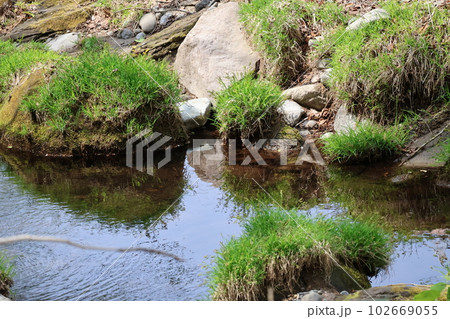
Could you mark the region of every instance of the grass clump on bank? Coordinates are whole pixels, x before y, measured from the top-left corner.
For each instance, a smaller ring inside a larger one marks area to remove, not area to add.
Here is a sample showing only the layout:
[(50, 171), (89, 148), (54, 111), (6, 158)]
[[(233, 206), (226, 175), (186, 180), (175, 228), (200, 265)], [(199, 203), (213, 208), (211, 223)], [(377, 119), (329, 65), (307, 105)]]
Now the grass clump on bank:
[(445, 105), (449, 103), (450, 79), (448, 75), (450, 70), (450, 30), (448, 26), (450, 19), (450, 12), (443, 8), (437, 8), (424, 2), (416, 1), (407, 4), (396, 1), (387, 1), (381, 5), (390, 15), (390, 19), (383, 19), (372, 22), (357, 30), (346, 30), (344, 26), (336, 32), (325, 37), (314, 54), (317, 57), (325, 54), (329, 55), (332, 72), (331, 86), (341, 99), (349, 101), (359, 113), (373, 113), (379, 117), (388, 120), (396, 117), (406, 110), (415, 110), (434, 105)]
[(69, 63), (60, 63), (46, 85), (40, 87), (37, 92), (23, 101), (23, 109), (30, 112), (39, 128), (32, 137), (43, 143), (49, 134), (61, 137), (75, 148), (84, 146), (101, 152), (116, 151), (124, 148), (126, 138), (131, 136), (145, 128), (171, 136), (176, 143), (186, 138), (175, 103), (179, 101), (180, 95), (176, 74), (164, 63), (141, 57), (133, 58), (116, 54), (103, 47), (93, 38), (83, 42), (83, 52)]
[(373, 224), (366, 222), (358, 222), (348, 219), (326, 219), (322, 217), (315, 218), (298, 215), (294, 212), (286, 212), (272, 209), (262, 211), (250, 218), (244, 226), (244, 234), (238, 238), (232, 238), (222, 246), (214, 260), (214, 265), (209, 276), (213, 300), (267, 300), (267, 287), (273, 287), (276, 295), (286, 295), (307, 284), (309, 280), (313, 280), (312, 273), (318, 278), (322, 278), (324, 282), (328, 282), (333, 266), (333, 261), (325, 252), (329, 253), (340, 263), (363, 272), (369, 275), (374, 275), (380, 270), (388, 265), (391, 248), (388, 234)]
[(13, 283), (11, 278), (13, 274), (12, 267), (9, 263), (7, 259), (0, 253), (0, 295), (7, 296), (9, 295), (9, 289), (12, 284)]
[(241, 19), (248, 33), (256, 47), (263, 55), (267, 63), (267, 75), (275, 77), (280, 84), (289, 84), (295, 81), (306, 66), (305, 54), (308, 49), (308, 37), (313, 34), (317, 35), (322, 33), (325, 28), (330, 29), (340, 24), (345, 23), (348, 19), (339, 5), (329, 2), (320, 5), (316, 3), (297, 0), (255, 0), (241, 5)]
[(52, 60), (57, 60), (61, 58), (57, 53), (46, 50), (44, 44), (33, 42), (23, 44), (19, 46), (11, 41), (0, 41), (0, 103), (4, 100), (8, 91), (11, 87), (15, 79), (14, 76), (18, 78), (25, 73), (36, 67), (36, 66), (43, 65)]
[(362, 122), (357, 124), (356, 129), (349, 129), (343, 132), (334, 134), (323, 140), (324, 144), (323, 151), (332, 161), (343, 163), (373, 162), (392, 157), (401, 153), (401, 149), (405, 146), (408, 141), (409, 136), (409, 132), (404, 126), (398, 125), (386, 127), (368, 122)]
[(268, 134), (267, 129), (271, 128), (273, 123), (279, 120), (277, 109), (283, 100), (281, 89), (273, 83), (267, 80), (260, 80), (256, 79), (251, 75), (247, 75), (240, 79), (233, 77), (229, 86), (222, 91), (216, 94), (216, 113), (217, 125), (221, 134), (226, 137), (231, 138), (238, 138), (249, 139), (257, 137), (264, 137)]

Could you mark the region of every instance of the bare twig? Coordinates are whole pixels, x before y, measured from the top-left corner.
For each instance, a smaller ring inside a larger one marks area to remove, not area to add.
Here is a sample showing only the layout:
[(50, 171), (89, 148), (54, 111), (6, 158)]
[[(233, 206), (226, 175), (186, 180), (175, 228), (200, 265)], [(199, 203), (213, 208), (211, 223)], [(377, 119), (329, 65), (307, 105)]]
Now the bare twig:
[(401, 166), (407, 161), (411, 159), (424, 147), (429, 143), (436, 139), (439, 136), (449, 127), (450, 123), (446, 123), (448, 124), (439, 132), (430, 139), (428, 140), (417, 148), (410, 156), (402, 161), (399, 166)]
[(112, 252), (128, 252), (137, 251), (149, 253), (153, 254), (157, 254), (169, 257), (182, 262), (182, 259), (176, 255), (159, 250), (148, 248), (138, 247), (124, 248), (120, 248), (106, 247), (96, 246), (84, 245), (67, 240), (49, 236), (38, 236), (26, 234), (22, 234), (24, 235), (19, 235), (7, 237), (0, 238), (0, 245), (24, 241), (29, 241), (50, 242), (66, 244), (72, 246), (82, 249), (89, 250), (114, 251)]

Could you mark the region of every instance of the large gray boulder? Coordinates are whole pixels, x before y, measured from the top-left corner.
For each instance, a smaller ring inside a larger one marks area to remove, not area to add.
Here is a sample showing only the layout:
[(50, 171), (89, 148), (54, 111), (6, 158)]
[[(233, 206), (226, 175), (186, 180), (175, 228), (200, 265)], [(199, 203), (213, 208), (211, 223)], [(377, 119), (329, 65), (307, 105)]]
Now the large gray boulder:
[(179, 48), (177, 54), (175, 62), (175, 68), (179, 75), (181, 83), (194, 95), (198, 96), (212, 97), (212, 92), (216, 92), (222, 89), (220, 81), (222, 79), (226, 85), (229, 83), (228, 77), (232, 75), (239, 75), (247, 70), (254, 70), (256, 63), (260, 58), (258, 54), (252, 49), (248, 43), (242, 27), (239, 21), (239, 5), (235, 2), (229, 2), (206, 12), (202, 15), (194, 27), (188, 34)]
[(286, 98), (293, 100), (302, 106), (315, 109), (319, 111), (323, 109), (328, 103), (328, 97), (326, 89), (321, 83), (297, 86), (284, 91), (283, 94)]
[(77, 46), (80, 37), (80, 33), (71, 32), (73, 33), (68, 33), (60, 35), (53, 39), (48, 42), (47, 41), (46, 47), (47, 46), (49, 50), (57, 52), (65, 52), (69, 51)]
[(386, 10), (378, 8), (370, 11), (365, 14), (361, 17), (355, 20), (348, 25), (346, 29), (349, 30), (357, 30), (370, 23), (381, 19), (389, 19), (390, 17), (389, 13)]
[(182, 120), (187, 130), (193, 130), (197, 128), (201, 127), (206, 124), (208, 117), (209, 119), (212, 103), (208, 98), (201, 98), (189, 100), (185, 102), (178, 103), (177, 107), (178, 106)]
[(299, 104), (292, 100), (286, 100), (277, 110), (283, 117), (284, 121), (290, 126), (295, 126), (301, 119), (305, 114), (306, 116), (306, 110), (301, 106)]
[(337, 113), (336, 114), (334, 122), (334, 128), (335, 132), (340, 133), (344, 133), (348, 131), (348, 130), (352, 130), (356, 128), (357, 119), (356, 115), (353, 114), (349, 112), (346, 105), (344, 104), (339, 108)]

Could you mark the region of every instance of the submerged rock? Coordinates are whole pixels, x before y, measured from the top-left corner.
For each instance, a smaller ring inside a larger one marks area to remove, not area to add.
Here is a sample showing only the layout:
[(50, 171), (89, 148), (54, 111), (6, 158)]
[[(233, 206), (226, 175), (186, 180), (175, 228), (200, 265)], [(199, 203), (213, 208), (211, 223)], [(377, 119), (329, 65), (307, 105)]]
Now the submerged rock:
[(252, 49), (247, 41), (243, 28), (239, 20), (239, 5), (235, 2), (229, 2), (204, 13), (179, 47), (175, 62), (175, 68), (179, 75), (181, 84), (185, 86), (189, 92), (197, 96), (212, 97), (213, 93), (222, 89), (221, 80), (228, 84), (228, 76), (241, 74), (246, 71), (254, 69), (260, 56)]
[(282, 115), (284, 120), (287, 124), (291, 126), (295, 126), (301, 119), (306, 113), (306, 110), (293, 100), (286, 100), (278, 109), (277, 111)]
[(71, 32), (73, 33), (69, 33), (61, 35), (50, 41), (46, 44), (50, 51), (51, 50), (57, 52), (65, 52), (70, 50), (77, 46), (80, 37), (80, 33)]
[(389, 13), (386, 10), (378, 8), (370, 11), (365, 14), (361, 17), (352, 22), (347, 26), (346, 30), (357, 30), (370, 23), (381, 19), (389, 19), (390, 17)]
[(314, 84), (305, 85), (294, 87), (284, 91), (283, 93), (286, 98), (293, 100), (302, 106), (312, 108), (319, 111), (323, 109), (327, 105), (328, 101), (328, 96), (326, 92), (326, 88), (322, 84), (318, 83)]
[(209, 118), (212, 104), (208, 98), (201, 98), (197, 99), (194, 99), (184, 102), (178, 104), (180, 114), (186, 129), (191, 130), (204, 126), (208, 118)]
[(157, 21), (156, 16), (154, 13), (148, 13), (144, 15), (143, 15), (139, 22), (139, 26), (140, 26), (143, 32), (148, 33), (152, 32), (155, 29)]

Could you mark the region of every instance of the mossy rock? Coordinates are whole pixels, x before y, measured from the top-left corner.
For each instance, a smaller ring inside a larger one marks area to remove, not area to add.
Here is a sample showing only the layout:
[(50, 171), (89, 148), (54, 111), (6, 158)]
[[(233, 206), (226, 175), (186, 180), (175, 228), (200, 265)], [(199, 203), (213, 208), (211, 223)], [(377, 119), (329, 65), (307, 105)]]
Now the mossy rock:
[[(24, 97), (28, 95), (31, 91), (44, 82), (44, 69), (38, 69), (33, 71), (26, 77), (21, 81), (19, 85), (12, 89), (11, 92), (2, 105), (0, 105), (0, 128), (3, 128), (13, 123), (17, 116), (19, 112), (19, 107)], [(26, 115), (22, 113), (21, 118), (23, 120), (29, 118), (29, 114)]]
[(2, 39), (9, 39), (16, 40), (21, 39), (27, 41), (44, 37), (56, 32), (62, 32), (68, 30), (72, 30), (76, 28), (87, 20), (93, 12), (93, 8), (89, 5), (82, 5), (84, 4), (88, 4), (88, 1), (81, 1), (80, 5), (70, 0), (64, 0), (60, 1), (56, 0), (47, 0), (42, 2), (40, 6), (42, 9), (32, 18), (20, 24), (16, 27), (8, 34), (2, 37)]
[(194, 26), (203, 12), (203, 10), (180, 20), (176, 21), (167, 28), (159, 32), (152, 35), (137, 46), (133, 47), (132, 52), (133, 55), (144, 54), (150, 56), (155, 59), (160, 59), (176, 51), (183, 41), (189, 32)]
[[(398, 284), (385, 286), (375, 287), (358, 291), (352, 294), (344, 296), (340, 296), (335, 300), (340, 301), (372, 301), (372, 298), (378, 301), (408, 301), (413, 300), (416, 295), (422, 292), (430, 289), (431, 285)], [(438, 300), (446, 300), (447, 289), (444, 289), (441, 294)]]
[(367, 276), (357, 270), (347, 266), (343, 266), (341, 267), (335, 267), (332, 272), (330, 280), (331, 284), (339, 291), (344, 291), (342, 290), (350, 291), (354, 291), (362, 289), (367, 289), (371, 287), (370, 281), (369, 281)]

